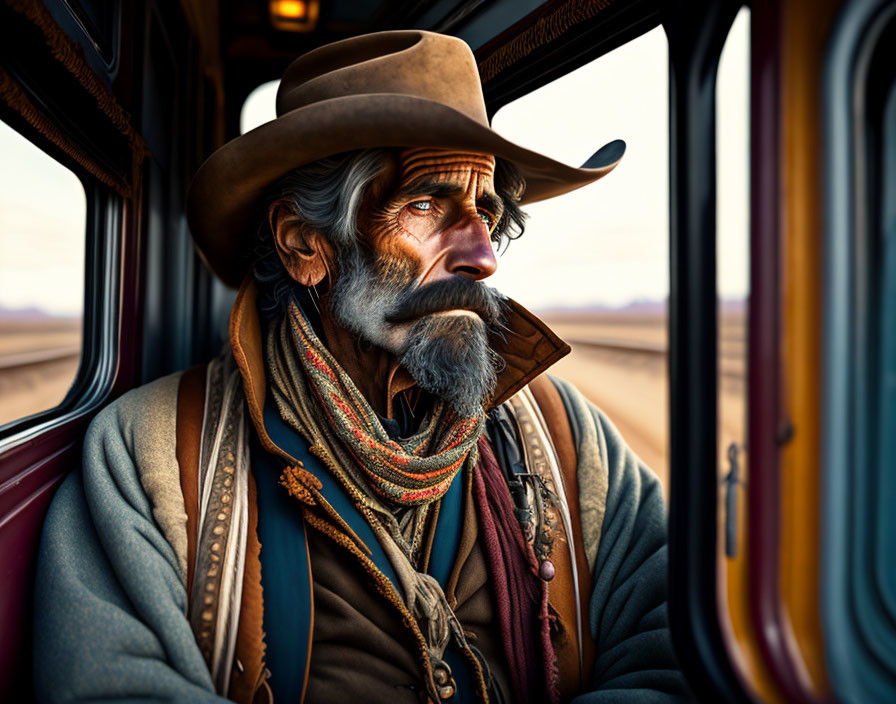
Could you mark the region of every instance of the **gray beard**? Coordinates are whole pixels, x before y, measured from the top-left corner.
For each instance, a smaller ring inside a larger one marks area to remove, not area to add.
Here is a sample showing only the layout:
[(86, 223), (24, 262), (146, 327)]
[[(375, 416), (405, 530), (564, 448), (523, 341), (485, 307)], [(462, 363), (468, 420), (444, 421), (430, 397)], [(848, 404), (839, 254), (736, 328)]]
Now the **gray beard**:
[[(412, 322), (408, 336), (399, 350), (394, 348), (393, 336), (398, 326), (388, 321), (395, 313), (415, 279), (414, 272), (403, 266), (388, 268), (369, 261), (360, 249), (340, 256), (340, 271), (330, 294), (330, 310), (336, 322), (365, 341), (395, 354), (420, 387), (446, 402), (462, 417), (472, 417), (480, 414), (495, 388), (497, 372), (503, 361), (489, 346), (489, 327), (479, 316), (461, 315), (426, 315)], [(500, 301), (500, 294), (490, 289), (496, 308)]]
[(501, 360), (488, 343), (487, 325), (479, 317), (429, 315), (414, 323), (401, 357), (402, 364), (422, 388), (449, 403), (460, 417), (473, 417), (482, 413), (484, 404), (491, 396), (495, 388), (497, 373)]

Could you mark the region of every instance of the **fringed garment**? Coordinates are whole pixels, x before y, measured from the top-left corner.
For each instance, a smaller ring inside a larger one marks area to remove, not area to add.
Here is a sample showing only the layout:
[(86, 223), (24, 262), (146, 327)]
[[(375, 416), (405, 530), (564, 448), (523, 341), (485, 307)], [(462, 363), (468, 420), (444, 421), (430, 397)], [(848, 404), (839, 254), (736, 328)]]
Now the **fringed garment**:
[[(440, 663), (452, 636), (462, 650), (468, 648), (462, 628), (448, 604), (439, 582), (420, 570), (421, 544), (431, 512), (460, 471), (474, 476), (474, 493), (496, 593), (500, 626), (516, 701), (556, 701), (554, 655), (550, 640), (545, 585), (537, 576), (534, 559), (513, 513), (507, 488), (484, 438), (485, 415), (461, 419), (443, 401), (436, 401), (417, 433), (402, 441), (389, 437), (374, 410), (315, 333), (299, 306), (292, 302), (286, 315), (268, 331), (266, 356), (271, 392), (282, 418), (305, 438), (314, 454), (333, 472), (373, 527), (402, 584), (408, 607), (424, 632), (433, 664)], [(286, 473), (282, 483), (290, 484)]]

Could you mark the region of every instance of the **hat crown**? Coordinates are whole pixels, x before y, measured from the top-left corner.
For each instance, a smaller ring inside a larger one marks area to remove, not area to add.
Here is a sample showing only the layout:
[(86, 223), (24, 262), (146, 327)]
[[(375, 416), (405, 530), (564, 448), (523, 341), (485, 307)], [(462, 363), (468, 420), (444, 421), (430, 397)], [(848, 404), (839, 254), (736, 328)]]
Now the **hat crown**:
[(395, 94), (421, 98), (439, 103), (456, 110), (487, 127), (488, 121), (477, 64), (469, 46), (461, 39), (419, 30), (399, 30), (351, 38), (316, 49), (296, 59), (285, 72), (278, 91), (276, 104), (278, 117), (296, 109), (324, 101), (363, 94)]

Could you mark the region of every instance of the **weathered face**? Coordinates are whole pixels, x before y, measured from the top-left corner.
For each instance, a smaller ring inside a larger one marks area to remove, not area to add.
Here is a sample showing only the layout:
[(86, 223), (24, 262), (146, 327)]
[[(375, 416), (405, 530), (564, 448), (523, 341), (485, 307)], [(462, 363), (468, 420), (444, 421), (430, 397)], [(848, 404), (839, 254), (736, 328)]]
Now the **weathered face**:
[(498, 321), (502, 302), (498, 293), (479, 282), (498, 268), (491, 236), (504, 207), (494, 190), (494, 157), (432, 149), (412, 149), (401, 152), (393, 169), (373, 186), (369, 206), (359, 214), (358, 225), (364, 244), (350, 262), (343, 262), (330, 299), (332, 312), (338, 323), (397, 355), (420, 386), (446, 399), (464, 416), (477, 412), (494, 385), (496, 360), (487, 342), (487, 325)]
[(396, 182), (381, 204), (359, 218), (360, 231), (368, 237), (369, 244), (383, 261), (409, 261), (416, 267), (416, 284), (421, 285), (460, 276), (479, 281), (496, 272), (497, 264), (491, 241), (491, 233), (501, 216), (504, 206), (494, 190), (495, 158), (486, 155), (458, 153), (432, 149), (411, 149), (399, 153), (399, 173)]

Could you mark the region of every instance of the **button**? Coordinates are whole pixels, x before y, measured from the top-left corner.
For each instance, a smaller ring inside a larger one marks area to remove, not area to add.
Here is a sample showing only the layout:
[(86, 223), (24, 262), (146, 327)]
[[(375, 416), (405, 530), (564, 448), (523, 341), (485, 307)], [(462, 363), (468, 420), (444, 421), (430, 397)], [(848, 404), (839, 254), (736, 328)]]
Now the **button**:
[(450, 666), (445, 661), (436, 661), (433, 666), (433, 678), (437, 686), (436, 692), (441, 700), (447, 700), (452, 698), (456, 690), (456, 684), (451, 675), (452, 675)]
[(451, 671), (447, 663), (439, 663), (433, 667), (433, 675), (435, 680), (438, 685), (445, 685), (451, 680)]
[(446, 700), (454, 696), (455, 691), (455, 687), (450, 684), (443, 686), (439, 687), (438, 692), (440, 699)]

